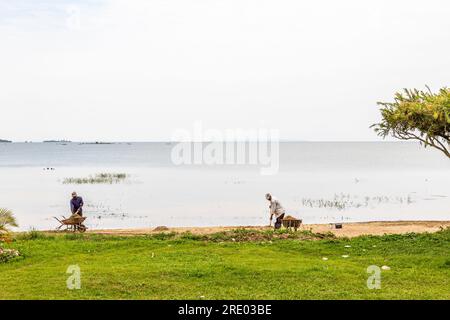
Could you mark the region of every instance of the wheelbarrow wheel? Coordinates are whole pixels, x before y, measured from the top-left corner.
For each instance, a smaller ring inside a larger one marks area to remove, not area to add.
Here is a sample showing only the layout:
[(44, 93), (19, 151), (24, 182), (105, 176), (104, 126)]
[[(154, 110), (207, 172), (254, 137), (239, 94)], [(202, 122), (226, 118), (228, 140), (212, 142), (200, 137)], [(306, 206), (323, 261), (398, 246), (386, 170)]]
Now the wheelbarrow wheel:
[(78, 226), (78, 230), (82, 233), (84, 233), (87, 229), (87, 227), (85, 225), (81, 224)]

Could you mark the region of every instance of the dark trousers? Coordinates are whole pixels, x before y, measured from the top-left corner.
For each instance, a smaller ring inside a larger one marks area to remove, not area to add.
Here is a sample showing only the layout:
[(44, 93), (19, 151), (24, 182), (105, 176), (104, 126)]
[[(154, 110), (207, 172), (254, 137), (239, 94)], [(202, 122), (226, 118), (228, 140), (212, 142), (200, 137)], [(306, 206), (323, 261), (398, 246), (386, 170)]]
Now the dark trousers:
[[(83, 216), (82, 209), (81, 208), (79, 209), (77, 214), (81, 216)], [(74, 210), (74, 212), (71, 213), (74, 214), (78, 211), (76, 210)]]
[(277, 229), (281, 228), (282, 223), (282, 219), (283, 219), (285, 214), (281, 214), (280, 216), (276, 218), (276, 222), (275, 223), (274, 228)]

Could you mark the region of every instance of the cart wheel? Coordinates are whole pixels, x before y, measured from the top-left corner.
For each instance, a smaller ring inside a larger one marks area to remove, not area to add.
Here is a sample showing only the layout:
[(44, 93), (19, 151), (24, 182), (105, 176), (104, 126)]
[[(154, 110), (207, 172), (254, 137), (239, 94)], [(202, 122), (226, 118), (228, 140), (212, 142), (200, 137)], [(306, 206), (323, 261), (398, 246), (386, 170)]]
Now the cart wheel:
[(86, 231), (87, 227), (82, 224), (78, 226), (78, 230), (82, 233), (84, 233)]

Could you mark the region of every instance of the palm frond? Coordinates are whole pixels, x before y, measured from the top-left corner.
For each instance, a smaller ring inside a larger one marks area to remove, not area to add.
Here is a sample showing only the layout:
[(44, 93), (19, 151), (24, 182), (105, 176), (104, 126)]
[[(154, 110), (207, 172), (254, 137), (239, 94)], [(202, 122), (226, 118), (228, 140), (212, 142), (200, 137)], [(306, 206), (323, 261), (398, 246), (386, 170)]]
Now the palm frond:
[(18, 227), (18, 225), (16, 219), (13, 214), (12, 211), (5, 208), (0, 208), (0, 230), (7, 230), (7, 227)]

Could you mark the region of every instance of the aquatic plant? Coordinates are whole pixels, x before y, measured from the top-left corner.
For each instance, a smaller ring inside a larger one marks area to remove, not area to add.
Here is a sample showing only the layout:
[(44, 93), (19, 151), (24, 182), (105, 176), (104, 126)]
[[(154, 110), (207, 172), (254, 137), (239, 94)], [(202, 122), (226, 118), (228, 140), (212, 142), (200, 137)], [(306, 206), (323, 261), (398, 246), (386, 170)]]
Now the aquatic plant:
[(63, 179), (62, 183), (65, 184), (108, 184), (119, 183), (126, 179), (128, 174), (124, 173), (99, 173), (92, 176), (91, 174), (89, 177), (79, 178), (74, 178), (72, 177)]
[(403, 197), (398, 196), (396, 197), (390, 197), (382, 195), (380, 196), (366, 196), (361, 198), (355, 195), (353, 196), (349, 194), (339, 193), (341, 194), (335, 194), (333, 199), (319, 199), (303, 198), (301, 201), (303, 207), (318, 208), (323, 208), (332, 209), (343, 210), (351, 208), (356, 208), (369, 207), (377, 205), (390, 203), (405, 204), (409, 204), (414, 203), (410, 195)]

